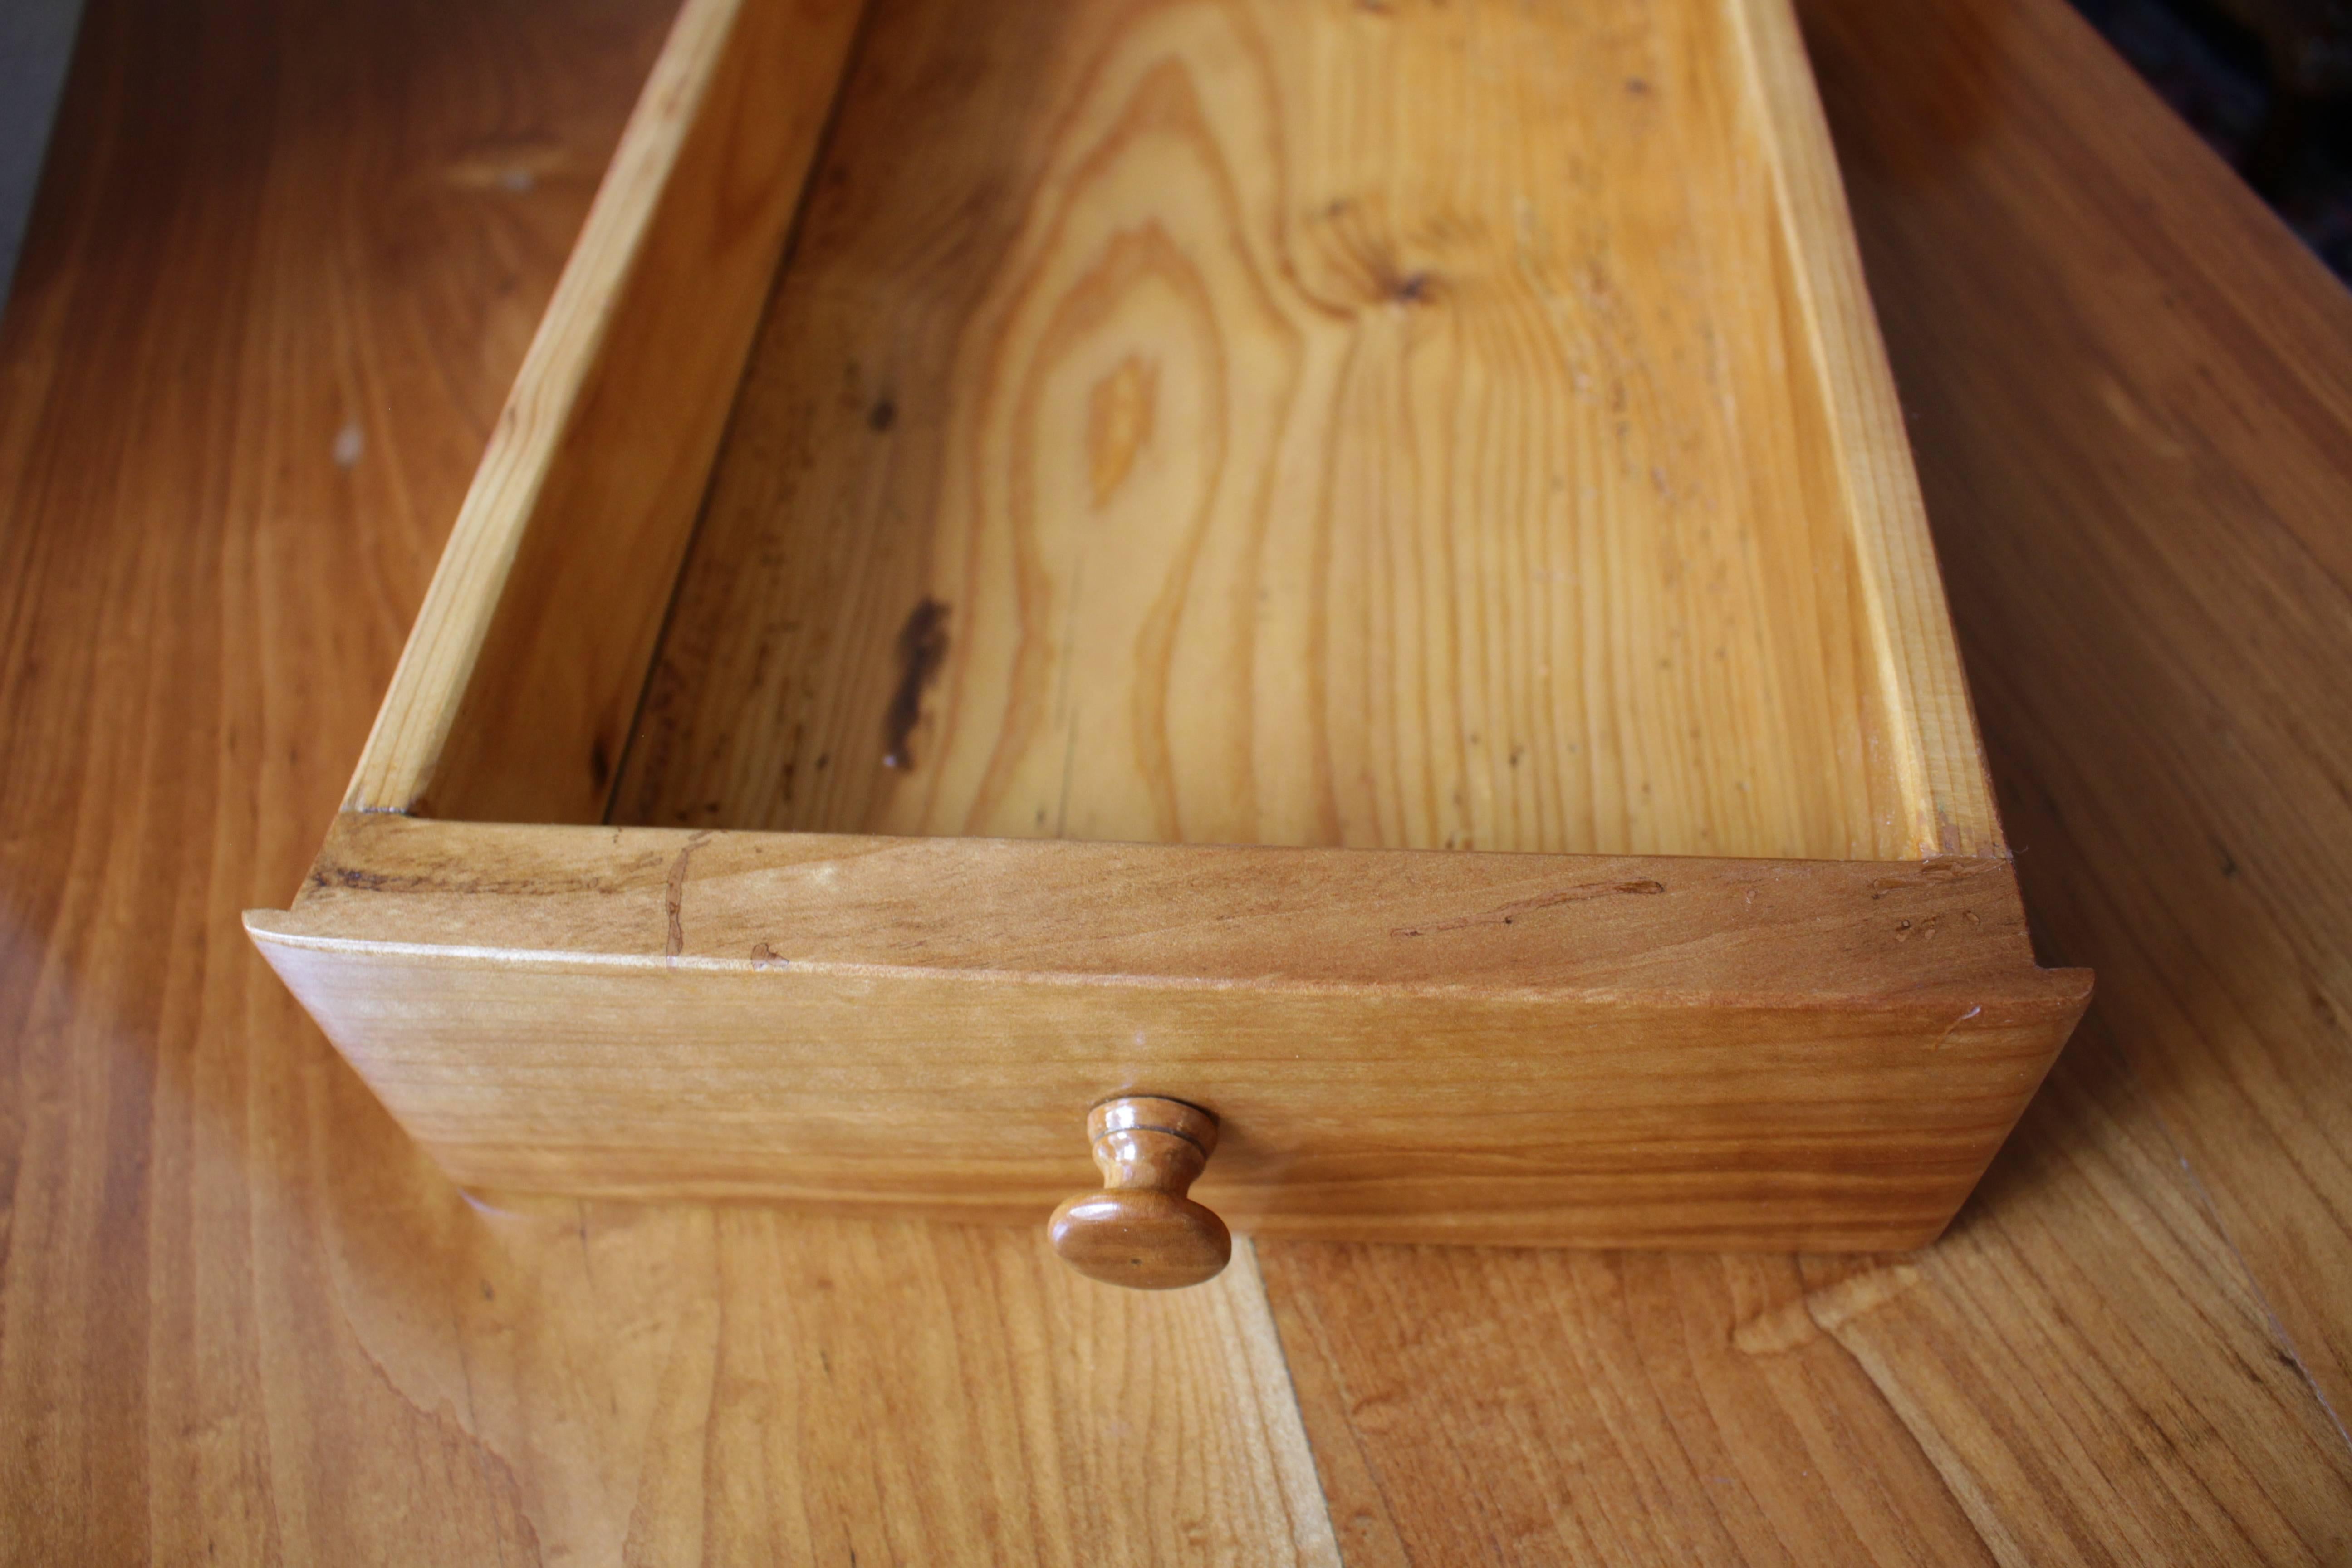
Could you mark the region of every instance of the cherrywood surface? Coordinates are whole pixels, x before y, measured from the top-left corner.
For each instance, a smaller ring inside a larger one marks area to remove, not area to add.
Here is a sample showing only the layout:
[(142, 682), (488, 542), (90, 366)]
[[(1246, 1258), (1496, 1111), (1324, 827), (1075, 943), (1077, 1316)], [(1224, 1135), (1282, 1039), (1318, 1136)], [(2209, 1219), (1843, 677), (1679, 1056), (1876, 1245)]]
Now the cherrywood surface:
[(254, 956), (235, 911), (286, 897), (317, 847), (517, 365), (672, 12), (667, 4), (131, 5), (93, 0), (0, 353), (0, 705), (12, 742), (0, 765), (0, 1560), (36, 1566), (124, 1563), (1333, 1562), (1329, 1531), (1249, 1250), (1204, 1289), (1156, 1299), (1079, 1280), (1030, 1232), (856, 1225), (736, 1209), (467, 1204), (414, 1148)]
[(1156, 1096), (1120, 1096), (1091, 1107), (1086, 1120), (1092, 1157), (1104, 1176), (1102, 1188), (1066, 1198), (1048, 1219), (1047, 1237), (1056, 1255), (1083, 1275), (1109, 1284), (1145, 1289), (1182, 1289), (1213, 1278), (1229, 1263), (1232, 1245), (1229, 1230), (1219, 1216), (1187, 1194), (1219, 1143), (1218, 1121), (1200, 1107)]
[(273, 966), (402, 1124), (461, 1183), (612, 1197), (751, 1197), (1034, 1223), (1083, 1169), (1065, 1130), (1107, 1094), (1159, 1092), (1212, 1106), (1226, 1125), (1206, 1201), (1255, 1233), (1353, 1239), (1846, 1249), (1918, 1246), (1943, 1227), (2015, 1120), (2084, 1006), (2088, 975), (2035, 968), (2008, 864), (1978, 856), (1911, 863), (1497, 855), (479, 825), (342, 814), (292, 911), (249, 910), (246, 921)]
[[(2105, 1024), (2339, 1424), (2352, 1420), (2352, 304), (2342, 287), (2061, 7), (1938, 2), (1906, 26), (1842, 2), (1810, 17), (1873, 268), (1916, 429), (1922, 458), (1981, 711), (1998, 719), (2004, 805), (2023, 842), (2019, 868), (2050, 935), (2050, 958), (2097, 970)], [(1918, 103), (1899, 110), (1869, 78), (1889, 70), (1918, 81)]]
[(2064, 5), (2025, 0), (1806, 0), (1803, 16), (1895, 366), (2019, 869), (2053, 958), (2096, 966), (2100, 989), (2086, 1022), (1953, 1231), (1926, 1253), (1870, 1262), (1463, 1255), (1298, 1246), (1266, 1248), (1266, 1276), (1349, 1561), (2342, 1562), (2352, 1551), (2345, 1426), (2352, 1300), (2352, 1062), (2344, 1023), (2352, 996), (2352, 807), (2345, 793), (2352, 668), (2352, 300)]
[(664, 4), (92, 5), (0, 353), (0, 1559), (10, 1561), (1241, 1561), (1328, 1555), (1282, 1432), (1286, 1364), (1349, 1562), (2342, 1562), (2352, 1550), (2352, 1453), (2321, 1394), (2346, 1409), (2347, 926), (2346, 507), (2352, 304), (2056, 0), (1809, 0), (1805, 13), (2028, 895), (2057, 959), (2099, 966), (2100, 1001), (1952, 1236), (1916, 1257), (1840, 1261), (1265, 1246), (1278, 1346), (1216, 1285), (1163, 1300), (1078, 1292), (1034, 1237), (693, 1207), (472, 1208), (453, 1194), (275, 984), (235, 921), (294, 889), (327, 826), (484, 440), (671, 9)]
[(876, 1), (744, 385), (614, 804), (615, 820), (664, 826), (1462, 849), (1877, 858), (1999, 851), (1999, 839), (1902, 433), (1786, 0), (1612, 0), (1572, 5)]

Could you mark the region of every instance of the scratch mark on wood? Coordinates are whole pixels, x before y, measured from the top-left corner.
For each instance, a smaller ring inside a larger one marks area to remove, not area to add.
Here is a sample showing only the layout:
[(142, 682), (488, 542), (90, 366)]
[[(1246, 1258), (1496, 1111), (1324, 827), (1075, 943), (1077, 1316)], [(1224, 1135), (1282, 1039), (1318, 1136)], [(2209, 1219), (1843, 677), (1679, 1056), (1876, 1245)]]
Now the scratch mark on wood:
[(666, 956), (673, 960), (682, 955), (684, 945), (682, 913), (684, 893), (692, 852), (709, 836), (708, 832), (698, 832), (690, 836), (681, 847), (669, 869), (665, 885), (665, 905), (667, 921)]
[(1454, 918), (1423, 927), (1397, 928), (1390, 934), (1399, 937), (1413, 937), (1493, 924), (1514, 925), (1521, 916), (1540, 910), (1596, 898), (1620, 895), (1639, 896), (1659, 895), (1667, 891), (1663, 883), (1651, 879), (1580, 884), (1507, 904), (1474, 915)]
[(1959, 1028), (1982, 1014), (1983, 1008), (1981, 1005), (1971, 1006), (1950, 1024), (1937, 1039), (1932, 1048), (1941, 1049)]

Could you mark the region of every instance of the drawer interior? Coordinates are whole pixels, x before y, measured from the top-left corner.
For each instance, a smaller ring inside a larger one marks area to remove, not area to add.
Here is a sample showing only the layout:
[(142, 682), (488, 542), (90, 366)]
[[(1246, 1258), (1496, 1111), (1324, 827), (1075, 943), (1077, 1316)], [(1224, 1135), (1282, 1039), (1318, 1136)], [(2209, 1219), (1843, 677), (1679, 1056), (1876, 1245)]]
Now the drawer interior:
[(2035, 967), (1990, 803), (1906, 446), (1788, 0), (686, 0), (488, 447), (341, 812), (293, 909), (247, 914), (260, 949), (395, 1117), (461, 1183), (614, 1197), (733, 1197), (1031, 1223), (1089, 1182), (1087, 1109), (1120, 1093), (1182, 1100), (1220, 1119), (1207, 1192), (1234, 1225), (1329, 1238), (1778, 1248), (1914, 1247), (1950, 1218), (2083, 1010), (2090, 977)]
[[(780, 3), (744, 0), (700, 121), (653, 216), (647, 250), (613, 293), (622, 346), (734, 323), (680, 414), (675, 369), (603, 363), (528, 524), (457, 714), (406, 811), (463, 819), (1121, 841), (1867, 859), (1998, 848), (1938, 587), (1832, 176), (1824, 201), (1781, 144), (1812, 99), (1752, 37), (1760, 0), (1147, 3), (873, 0), (824, 69)], [(779, 79), (826, 81), (803, 161), (767, 180), (796, 197), (755, 278), (661, 257), (700, 156), (719, 171), (793, 101)], [(692, 418), (709, 428), (633, 510), (561, 468)]]

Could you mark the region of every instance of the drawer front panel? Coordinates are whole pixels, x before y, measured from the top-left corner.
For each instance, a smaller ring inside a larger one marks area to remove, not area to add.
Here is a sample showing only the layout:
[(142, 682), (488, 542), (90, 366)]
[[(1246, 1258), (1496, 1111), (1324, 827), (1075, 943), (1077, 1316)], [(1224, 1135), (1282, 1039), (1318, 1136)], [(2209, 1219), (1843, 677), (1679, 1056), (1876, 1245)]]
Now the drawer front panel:
[(2033, 968), (2005, 863), (1920, 866), (1048, 844), (490, 826), (353, 816), (341, 821), (295, 910), (247, 919), (270, 962), (394, 1113), (461, 1183), (610, 1195), (764, 1198), (948, 1216), (1034, 1219), (1088, 1179), (1086, 1110), (1111, 1094), (1168, 1095), (1213, 1110), (1224, 1131), (1199, 1193), (1242, 1229), (1337, 1237), (1643, 1246), (1867, 1248), (1916, 1245), (1946, 1223), (2017, 1117), (2085, 1003), (2086, 976)]

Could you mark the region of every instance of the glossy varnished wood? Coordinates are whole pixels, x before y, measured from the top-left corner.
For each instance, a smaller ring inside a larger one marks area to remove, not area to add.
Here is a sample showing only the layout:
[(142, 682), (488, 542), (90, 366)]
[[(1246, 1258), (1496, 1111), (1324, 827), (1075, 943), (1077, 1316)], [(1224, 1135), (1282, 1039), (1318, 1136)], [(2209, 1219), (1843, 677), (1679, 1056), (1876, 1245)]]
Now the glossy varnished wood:
[(1859, 1259), (1417, 1250), (1268, 1244), (1265, 1266), (1335, 1521), (1350, 1562), (2336, 1563), (2352, 1548), (2352, 1450), (2306, 1381), (2111, 1040), (2085, 1035), (2068, 1052), (1960, 1222), (1927, 1252)]
[[(2107, 1025), (2339, 1421), (2352, 1419), (2352, 306), (2342, 287), (2062, 8), (1944, 2), (1905, 28), (1861, 5), (1822, 5), (1809, 20), (1855, 187), (1867, 203), (1864, 235), (1916, 427), (1935, 430), (1921, 455), (1984, 712), (2000, 717), (1996, 763), (2025, 848), (2018, 862), (2058, 955), (2099, 969)], [(1874, 79), (1886, 69), (1917, 82), (1916, 107), (1898, 111)], [(2049, 124), (2010, 104), (2046, 100), (2074, 106)], [(2053, 205), (2053, 188), (2105, 192)]]
[[(287, 895), (318, 846), (516, 363), (665, 24), (664, 5), (142, 9), (92, 0), (44, 203), (0, 345), (0, 1561), (1260, 1561), (1282, 1555), (1300, 1495), (1279, 1483), (1281, 1356), (1254, 1331), (1209, 1354), (1190, 1315), (1136, 1318), (1053, 1288), (1035, 1238), (697, 1207), (467, 1205), (451, 1194), (251, 956), (235, 911)], [(2345, 1446), (2306, 1384), (2342, 1331), (2340, 954), (2352, 870), (2326, 748), (2352, 730), (2334, 673), (2352, 661), (2329, 563), (2347, 440), (2326, 369), (2352, 359), (2344, 297), (2054, 0), (1823, 4), (1809, 23), (2031, 893), (2067, 958), (2102, 964), (2102, 1001), (1952, 1237), (1916, 1258), (1836, 1261), (1265, 1246), (1265, 1269), (1349, 1562), (1963, 1562), (2343, 1561)], [(1071, 1347), (1118, 1397), (1089, 1405), (1047, 1346)], [(2087, 557), (2130, 594), (2090, 593)]]
[(2007, 864), (1977, 857), (1905, 864), (1448, 854), (505, 826), (345, 815), (291, 912), (252, 911), (247, 925), (277, 970), (404, 1124), (461, 1181), (613, 1196), (747, 1196), (1034, 1222), (1076, 1184), (1084, 1163), (1066, 1130), (1108, 1094), (1158, 1092), (1211, 1108), (1224, 1125), (1203, 1198), (1244, 1229), (1325, 1237), (1845, 1248), (1919, 1245), (1941, 1228), (2015, 1119), (2084, 1005), (2087, 976), (2034, 967)]
[(1922, 1255), (1871, 1260), (1582, 1258), (1269, 1246), (1265, 1267), (1349, 1561), (2338, 1562), (2352, 1551), (2352, 1471), (2342, 1426), (2347, 1290), (2345, 1010), (2352, 826), (2340, 790), (2352, 620), (2340, 559), (2352, 479), (2352, 300), (2066, 6), (2014, 0), (1809, 0), (1804, 17), (1897, 375), (2021, 876), (2057, 955), (2098, 964), (2099, 999), (1954, 1231)]
[(91, 0), (34, 232), (0, 338), (0, 1563), (762, 1563), (1333, 1561), (1327, 1527), (1249, 1252), (1208, 1288), (1155, 1300), (1073, 1279), (1035, 1235), (816, 1221), (740, 1209), (467, 1201), (420, 1155), (252, 954), (236, 911), (293, 887), (332, 816), (450, 523), (673, 9), (666, 4), (142, 5)]
[[(297, 910), (248, 921), (273, 964), (397, 1118), (461, 1181), (632, 1197), (756, 1196), (966, 1218), (1051, 1205), (1066, 1156), (1048, 1129), (1106, 1094), (1182, 1094), (1234, 1128), (1212, 1184), (1237, 1223), (1322, 1237), (1848, 1248), (1920, 1245), (1945, 1225), (2073, 1026), (2088, 978), (2037, 971), (2022, 937), (1903, 440), (1802, 56), (1782, 0), (1615, 0), (1595, 10), (1171, 4), (879, 6), (835, 95), (851, 16), (793, 0), (700, 0), (683, 10), (483, 463), (335, 833)], [(621, 710), (752, 324), (755, 281), (802, 205), (625, 773), (749, 757), (754, 795), (649, 815), (773, 828), (770, 787), (830, 803), (809, 825), (944, 837), (467, 828), (447, 819), (579, 822), (602, 798)], [(922, 1158), (965, 1115), (1000, 1130), (943, 1184)], [(1371, 98), (1430, 121), (1401, 139), (1355, 118)], [(887, 683), (869, 748), (831, 727)], [(909, 608), (872, 620), (877, 572)]]
[(1202, 1283), (1223, 1270), (1230, 1259), (1233, 1240), (1221, 1218), (1188, 1194), (1219, 1142), (1219, 1121), (1199, 1107), (1157, 1096), (1129, 1095), (1109, 1099), (1088, 1110), (1086, 1124), (1093, 1159), (1103, 1173), (1102, 1188), (1064, 1199), (1047, 1222), (1048, 1239), (1057, 1256), (1083, 1275), (1111, 1284), (1147, 1289), (1181, 1289)]
[(763, 326), (615, 804), (616, 820), (673, 826), (1206, 842), (1894, 859), (1999, 847), (1912, 479), (1804, 67), (1780, 0), (1614, 0), (1598, 6), (882, 3), (875, 5), (793, 254)]

